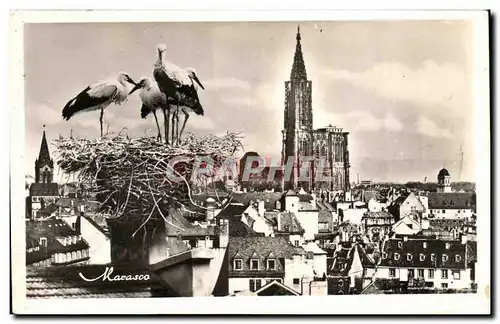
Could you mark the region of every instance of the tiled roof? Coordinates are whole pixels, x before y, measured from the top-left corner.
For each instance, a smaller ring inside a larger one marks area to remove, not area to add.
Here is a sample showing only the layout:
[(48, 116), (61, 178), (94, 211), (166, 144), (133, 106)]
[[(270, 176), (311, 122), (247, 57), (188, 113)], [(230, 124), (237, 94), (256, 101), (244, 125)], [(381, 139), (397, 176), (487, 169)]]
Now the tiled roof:
[(394, 218), (394, 216), (388, 212), (386, 211), (369, 212), (371, 211), (364, 213), (364, 214), (362, 218)]
[[(143, 268), (129, 264), (125, 266), (120, 266), (116, 264), (108, 265), (94, 265), (63, 267), (28, 267), (26, 279), (26, 297), (31, 299), (62, 298), (119, 298), (168, 297), (179, 297), (179, 295), (162, 280), (152, 272)], [(80, 272), (87, 278), (96, 278), (103, 274), (107, 266), (113, 266), (112, 278), (116, 275), (150, 275), (150, 281), (116, 281), (100, 280), (87, 282), (80, 277)]]
[(475, 205), (475, 193), (439, 193), (433, 192), (428, 194), (428, 203), (429, 209), (472, 209)]
[(253, 229), (241, 221), (241, 218), (235, 217), (235, 219), (230, 219), (229, 222), (229, 236), (236, 237), (261, 236), (264, 236), (264, 234), (255, 232)]
[(50, 216), (59, 209), (58, 208), (55, 203), (52, 203), (50, 204), (38, 211), (37, 215), (39, 216), (46, 217)]
[(248, 205), (238, 204), (229, 204), (227, 207), (222, 210), (217, 214), (216, 218), (221, 219), (231, 219), (236, 216), (241, 216), (245, 211), (248, 207)]
[(291, 288), (282, 284), (275, 280), (273, 280), (273, 281), (269, 283), (262, 287), (254, 293), (258, 296), (288, 296), (286, 295), (295, 296), (299, 296), (300, 294)]
[(465, 268), (465, 245), (458, 241), (430, 240), (417, 240), (391, 239), (386, 241), (382, 255), (380, 266), (395, 267), (408, 267), (443, 268), (456, 269), (461, 268)]
[(80, 239), (75, 243), (64, 245), (57, 240), (57, 237), (79, 236), (79, 233), (70, 228), (65, 222), (59, 219), (48, 219), (50, 220), (38, 221), (30, 221), (26, 222), (26, 235), (27, 249), (31, 247), (37, 246), (40, 238), (45, 237), (47, 240), (47, 247), (40, 246), (40, 252), (30, 252), (26, 251), (26, 260), (27, 264), (31, 264), (35, 262), (49, 258), (53, 253), (63, 253), (89, 249), (88, 243), (82, 239)]
[(326, 222), (331, 225), (331, 224), (333, 221), (333, 219), (332, 212), (324, 209), (320, 209), (318, 215), (318, 222)]
[(52, 218), (47, 220), (39, 221), (26, 221), (26, 229), (27, 237), (32, 238), (37, 240), (41, 237), (63, 237), (73, 235), (78, 235), (78, 233), (70, 227), (64, 221), (60, 219), (56, 219)]
[[(280, 260), (281, 259), (289, 259), (293, 258), (293, 255), (304, 253), (303, 248), (298, 248), (293, 246), (286, 237), (230, 237), (229, 240), (228, 252), (229, 260), (229, 276), (232, 277), (250, 276), (265, 272), (284, 274), (284, 266)], [(267, 256), (272, 252), (276, 258), (276, 270), (267, 270)], [(250, 259), (253, 254), (258, 255), (260, 270), (250, 270)], [(242, 259), (242, 270), (234, 270), (234, 257), (236, 256)]]
[(30, 196), (59, 196), (59, 192), (58, 185), (57, 183), (32, 183), (30, 187)]
[(298, 197), (299, 197), (299, 201), (304, 202), (309, 202), (314, 200), (313, 196), (308, 194), (299, 194)]
[[(264, 217), (272, 223), (276, 227), (278, 232), (293, 234), (297, 233), (298, 234), (303, 234), (304, 230), (293, 212), (265, 212)], [(278, 223), (281, 225), (277, 229)], [(279, 222), (278, 221), (279, 216)]]
[(266, 210), (272, 210), (276, 209), (276, 202), (281, 199), (282, 193), (276, 192), (249, 192), (245, 193), (234, 193), (233, 200), (237, 201), (244, 204), (248, 204), (251, 201), (264, 201), (264, 206)]
[(368, 203), (372, 198), (376, 200), (377, 201), (381, 201), (379, 200), (383, 197), (382, 196), (378, 191), (369, 190), (365, 190), (367, 191), (363, 191), (362, 197), (363, 195), (363, 201), (366, 203)]

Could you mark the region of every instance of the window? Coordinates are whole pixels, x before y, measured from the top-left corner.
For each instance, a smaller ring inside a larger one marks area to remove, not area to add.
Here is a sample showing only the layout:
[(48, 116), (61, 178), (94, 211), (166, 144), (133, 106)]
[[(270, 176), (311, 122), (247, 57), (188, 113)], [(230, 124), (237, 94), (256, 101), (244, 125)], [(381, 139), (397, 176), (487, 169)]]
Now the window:
[(296, 285), (300, 284), (300, 279), (298, 278), (293, 278), (293, 284)]
[(441, 270), (441, 278), (444, 279), (448, 279), (448, 270)]
[(382, 258), (385, 259), (387, 259), (387, 253), (385, 252), (382, 253)]
[(442, 211), (443, 215), (445, 212), (444, 208)]
[(434, 271), (433, 269), (429, 269), (428, 272), (428, 277), (431, 279), (435, 278), (434, 277)]
[(398, 248), (402, 248), (403, 244), (403, 242), (398, 242)]
[(433, 252), (431, 255), (431, 261), (435, 261), (435, 255)]
[(425, 255), (424, 254), (420, 254), (419, 258), (420, 256), (420, 261), (424, 261), (425, 259)]
[(396, 269), (394, 268), (389, 268), (389, 277), (394, 278), (396, 275)]
[(445, 248), (448, 249), (450, 248), (450, 243), (445, 243)]
[(253, 270), (259, 270), (259, 260), (255, 259), (252, 259), (250, 263), (250, 269)]
[(314, 253), (312, 251), (308, 251), (306, 257), (308, 259), (313, 259), (314, 257)]
[(412, 254), (408, 253), (407, 254), (407, 261), (412, 261), (413, 257)]
[(396, 261), (400, 259), (400, 257), (399, 253), (394, 253), (394, 260), (396, 260)]
[(295, 246), (298, 247), (299, 247), (299, 240), (295, 240), (294, 243)]
[(448, 260), (448, 256), (445, 254), (443, 254), (442, 257), (442, 261), (445, 262)]
[(427, 242), (423, 242), (423, 248), (427, 248)]
[(444, 289), (448, 288), (448, 284), (447, 283), (443, 283), (442, 282), (441, 287)]
[(271, 259), (267, 260), (267, 269), (270, 270), (275, 270), (276, 268), (276, 264), (274, 259)]
[(415, 274), (414, 276), (414, 269), (408, 269), (408, 278), (414, 278)]
[(418, 269), (418, 278), (424, 278), (424, 269)]
[(460, 262), (461, 260), (461, 256), (459, 255), (455, 255), (455, 260), (456, 262)]
[(412, 212), (416, 212), (416, 206), (411, 206), (411, 210)]
[(234, 270), (242, 270), (242, 260), (240, 259), (235, 259), (234, 262)]
[(249, 282), (249, 288), (251, 292), (255, 292), (256, 290), (260, 289), (262, 285), (261, 284), (261, 279), (250, 279)]
[(341, 279), (340, 281), (339, 279), (338, 286), (341, 287), (342, 287), (344, 283), (345, 282)]
[(460, 271), (452, 271), (452, 275), (454, 280), (460, 280)]

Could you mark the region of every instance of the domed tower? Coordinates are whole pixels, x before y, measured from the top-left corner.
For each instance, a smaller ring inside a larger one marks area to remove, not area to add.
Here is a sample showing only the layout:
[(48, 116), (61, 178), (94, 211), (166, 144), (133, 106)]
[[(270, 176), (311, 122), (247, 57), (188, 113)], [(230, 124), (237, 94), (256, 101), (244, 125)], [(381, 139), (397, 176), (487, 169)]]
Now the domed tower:
[(439, 171), (437, 178), (438, 180), (437, 192), (442, 193), (446, 193), (451, 192), (451, 177), (447, 169), (444, 168)]

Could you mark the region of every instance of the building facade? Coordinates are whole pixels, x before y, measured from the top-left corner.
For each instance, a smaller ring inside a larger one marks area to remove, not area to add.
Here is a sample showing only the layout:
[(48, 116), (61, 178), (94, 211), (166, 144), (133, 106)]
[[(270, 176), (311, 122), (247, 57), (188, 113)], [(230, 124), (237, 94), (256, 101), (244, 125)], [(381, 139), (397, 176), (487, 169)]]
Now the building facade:
[[(290, 178), (284, 178), (282, 185), (286, 190), (301, 187), (308, 191), (314, 188), (321, 188), (327, 190), (349, 190), (349, 170), (348, 133), (339, 128), (331, 126), (314, 130), (313, 125), (312, 96), (312, 81), (308, 80), (302, 51), (300, 29), (297, 29), (296, 46), (293, 64), (289, 81), (285, 81), (285, 94), (284, 127), (282, 131), (282, 165), (293, 160), (293, 171)], [(318, 181), (318, 172), (325, 176), (323, 181)]]

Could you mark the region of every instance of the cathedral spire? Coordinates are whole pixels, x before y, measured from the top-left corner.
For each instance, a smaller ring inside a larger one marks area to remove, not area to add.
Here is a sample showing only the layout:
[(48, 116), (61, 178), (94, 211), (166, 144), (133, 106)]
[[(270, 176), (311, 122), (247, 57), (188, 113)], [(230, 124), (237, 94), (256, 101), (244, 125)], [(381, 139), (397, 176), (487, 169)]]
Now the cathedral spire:
[(301, 43), (300, 26), (297, 27), (297, 31), (296, 40), (297, 40), (294, 58), (294, 60), (291, 72), (290, 80), (293, 81), (303, 81), (307, 80), (307, 75), (304, 61), (302, 52)]

